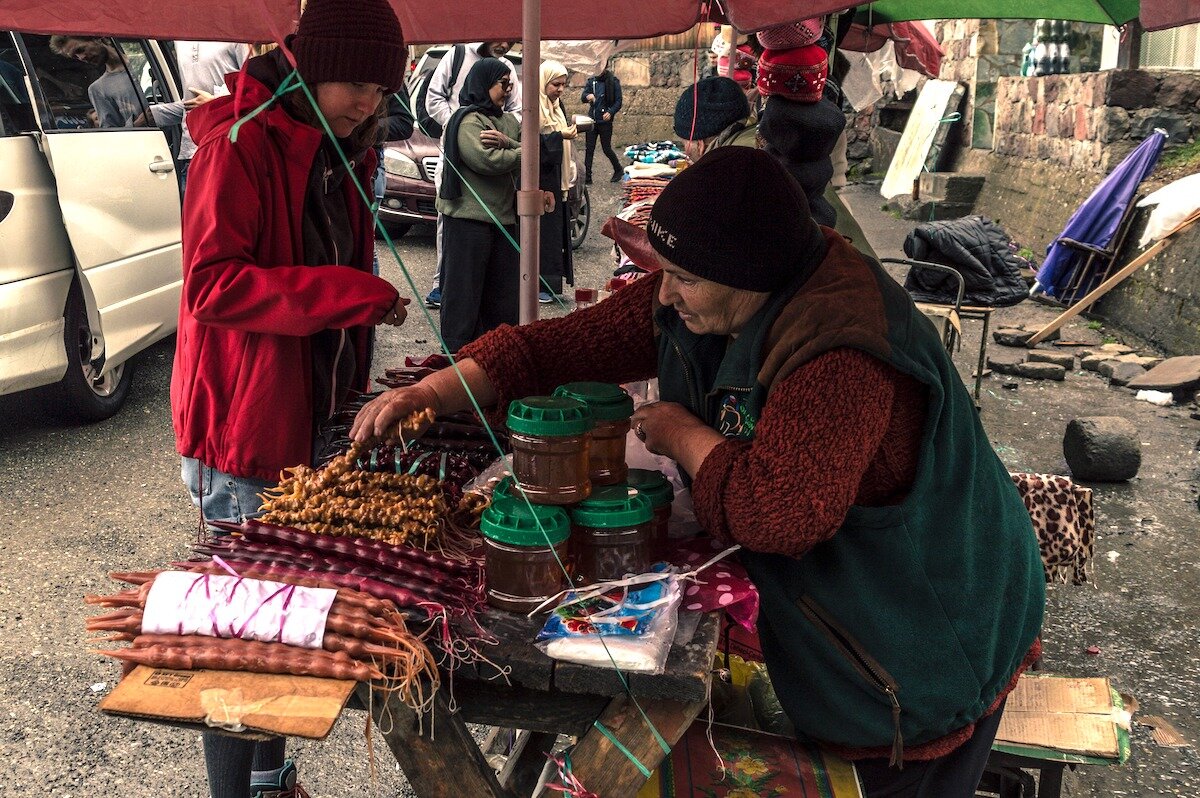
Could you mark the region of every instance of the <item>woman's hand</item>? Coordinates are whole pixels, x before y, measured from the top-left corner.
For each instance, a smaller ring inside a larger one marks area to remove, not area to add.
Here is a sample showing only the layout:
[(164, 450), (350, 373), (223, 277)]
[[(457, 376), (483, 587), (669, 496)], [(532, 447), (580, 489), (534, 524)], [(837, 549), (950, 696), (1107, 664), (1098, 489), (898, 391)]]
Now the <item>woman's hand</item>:
[(555, 200), (554, 193), (549, 191), (543, 191), (542, 194), (544, 211), (542, 213), (547, 214), (553, 213), (555, 208)]
[(571, 126), (568, 131), (564, 131), (561, 135), (564, 140), (574, 140), (578, 135), (578, 131), (575, 126)]
[(377, 323), (393, 326), (399, 326), (403, 324), (407, 315), (406, 306), (410, 303), (410, 299), (400, 295), (391, 307)]
[[(358, 413), (348, 436), (356, 442), (369, 443), (381, 439), (400, 439), (399, 423), (412, 414), (430, 408), (437, 412), (439, 403), (437, 394), (426, 386), (418, 384), (387, 391), (366, 404)], [(409, 440), (419, 437), (426, 431), (428, 424), (424, 424), (414, 432), (406, 432), (404, 437)]]
[(483, 129), (480, 134), (480, 139), (481, 143), (485, 148), (506, 149), (511, 149), (515, 146), (515, 142), (509, 137), (501, 131), (494, 129)]
[(634, 432), (650, 452), (672, 458), (689, 474), (694, 477), (703, 461), (712, 450), (726, 440), (722, 435), (706, 425), (703, 421), (681, 404), (669, 402), (655, 402), (643, 405), (636, 410), (631, 419), (631, 425)]

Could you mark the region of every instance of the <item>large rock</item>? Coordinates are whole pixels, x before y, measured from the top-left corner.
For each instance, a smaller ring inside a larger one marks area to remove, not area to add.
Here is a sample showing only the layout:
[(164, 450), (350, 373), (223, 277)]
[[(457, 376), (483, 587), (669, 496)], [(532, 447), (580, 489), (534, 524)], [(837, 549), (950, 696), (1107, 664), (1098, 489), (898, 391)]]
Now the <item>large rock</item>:
[(1001, 328), (992, 331), (993, 339), (997, 344), (1010, 347), (1024, 347), (1027, 341), (1033, 336), (1034, 332), (1020, 328)]
[(1021, 377), (1028, 379), (1064, 381), (1066, 370), (1063, 366), (1051, 363), (1037, 362), (1027, 362), (1014, 359), (1010, 356), (999, 356), (990, 355), (987, 359), (987, 366), (997, 373)]
[(1071, 353), (1065, 353), (1049, 351), (1033, 350), (1027, 354), (1027, 361), (1033, 363), (1050, 363), (1062, 366), (1065, 370), (1070, 370), (1074, 369), (1075, 363), (1075, 356)]
[(1128, 388), (1139, 389), (1170, 390), (1191, 388), (1200, 386), (1200, 355), (1169, 358), (1130, 382)]
[(1140, 364), (1129, 362), (1117, 362), (1114, 366), (1109, 376), (1110, 381), (1110, 385), (1119, 386), (1125, 386), (1132, 380), (1145, 373), (1146, 369)]
[(1074, 478), (1083, 481), (1119, 482), (1131, 479), (1137, 474), (1141, 461), (1141, 451), (1137, 428), (1127, 419), (1111, 416), (1076, 418), (1068, 424), (1063, 440), (1064, 456)]

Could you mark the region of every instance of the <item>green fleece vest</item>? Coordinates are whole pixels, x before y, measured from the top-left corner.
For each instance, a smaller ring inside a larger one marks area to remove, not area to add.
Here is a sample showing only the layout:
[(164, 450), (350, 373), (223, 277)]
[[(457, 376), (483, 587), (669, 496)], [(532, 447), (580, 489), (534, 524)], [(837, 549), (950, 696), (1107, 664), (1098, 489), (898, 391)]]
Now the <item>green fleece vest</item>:
[(899, 504), (881, 507), (853, 506), (836, 534), (800, 558), (744, 551), (739, 556), (760, 593), (759, 631), (766, 663), (781, 704), (798, 730), (810, 738), (856, 748), (890, 747), (898, 760), (905, 745), (921, 744), (954, 732), (980, 718), (1014, 674), (1039, 633), (1044, 606), (1044, 576), (1030, 518), (1006, 470), (990, 446), (969, 395), (934, 330), (894, 280), (831, 233), (829, 253), (813, 276), (775, 295), (735, 339), (691, 334), (670, 307), (657, 309), (661, 399), (681, 403), (728, 437), (749, 439), (772, 387), (802, 364), (831, 348), (850, 346), (879, 358), (928, 386), (928, 413), (915, 480), (907, 497)]

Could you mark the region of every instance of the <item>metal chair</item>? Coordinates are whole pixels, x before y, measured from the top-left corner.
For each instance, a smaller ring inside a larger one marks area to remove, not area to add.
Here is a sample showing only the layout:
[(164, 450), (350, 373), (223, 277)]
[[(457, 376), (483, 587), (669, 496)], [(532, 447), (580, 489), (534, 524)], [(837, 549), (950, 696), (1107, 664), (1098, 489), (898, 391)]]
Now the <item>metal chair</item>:
[(956, 297), (954, 303), (936, 303), (914, 300), (917, 307), (939, 330), (945, 347), (948, 353), (952, 353), (961, 336), (961, 319), (962, 301), (965, 291), (965, 280), (958, 271), (948, 266), (931, 262), (899, 258), (881, 258), (880, 263), (904, 266), (910, 270), (917, 269), (928, 269), (949, 277), (957, 284)]
[(908, 267), (910, 271), (917, 268), (932, 270), (952, 278), (956, 286), (954, 303), (936, 303), (914, 300), (917, 307), (941, 332), (943, 343), (948, 353), (952, 354), (956, 344), (961, 348), (961, 323), (964, 318), (982, 322), (977, 362), (974, 377), (973, 393), (975, 404), (979, 406), (981, 387), (986, 365), (986, 352), (990, 317), (994, 309), (987, 306), (964, 306), (962, 302), (965, 291), (965, 281), (961, 273), (949, 266), (932, 262), (901, 258), (882, 258), (881, 263)]

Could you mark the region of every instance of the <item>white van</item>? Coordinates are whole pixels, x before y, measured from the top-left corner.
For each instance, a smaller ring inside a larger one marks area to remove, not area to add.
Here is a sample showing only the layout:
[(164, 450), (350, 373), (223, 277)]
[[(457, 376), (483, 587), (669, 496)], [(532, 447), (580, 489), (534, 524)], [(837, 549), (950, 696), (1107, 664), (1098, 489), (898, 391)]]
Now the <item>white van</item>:
[(181, 290), (180, 193), (168, 137), (154, 126), (147, 106), (180, 98), (164, 54), (154, 41), (130, 39), (63, 38), (0, 31), (0, 395), (48, 385), (62, 414), (79, 421), (96, 421), (114, 415), (126, 398), (132, 378), (131, 357), (175, 331)]

